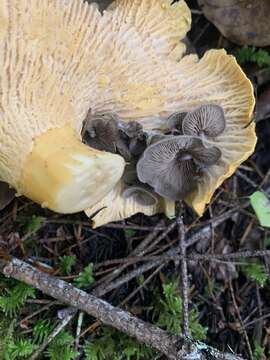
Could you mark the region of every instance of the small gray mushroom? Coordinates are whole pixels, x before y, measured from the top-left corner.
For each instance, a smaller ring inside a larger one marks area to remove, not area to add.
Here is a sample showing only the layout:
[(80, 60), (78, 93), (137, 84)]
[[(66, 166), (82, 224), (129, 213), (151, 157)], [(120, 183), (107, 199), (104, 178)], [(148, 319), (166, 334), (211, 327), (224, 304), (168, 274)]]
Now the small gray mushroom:
[(126, 123), (124, 122), (120, 122), (119, 125), (119, 129), (129, 138), (134, 138), (143, 139), (144, 135), (143, 128), (141, 124), (135, 121), (131, 121)]
[(196, 164), (206, 167), (216, 164), (221, 157), (221, 151), (218, 147), (212, 146), (214, 147), (205, 147), (200, 144), (199, 145), (200, 140), (196, 139), (191, 149), (190, 150), (193, 159)]
[(137, 176), (136, 166), (137, 162), (133, 159), (128, 163), (126, 164), (124, 173), (122, 177), (123, 182), (127, 185), (136, 185), (140, 183)]
[(156, 193), (172, 200), (180, 200), (185, 198), (189, 193), (195, 189), (201, 169), (215, 164), (220, 159), (221, 151), (216, 147), (205, 147), (201, 139), (188, 136), (172, 136), (167, 139), (155, 143), (147, 148), (137, 164), (137, 174), (139, 179), (142, 183), (146, 183), (152, 187)]
[(208, 105), (203, 105), (193, 111), (189, 112), (184, 118), (182, 122), (182, 128), (183, 134), (188, 135), (197, 135), (201, 136), (215, 137), (221, 134), (225, 129), (226, 123), (223, 108), (217, 105), (207, 104)]
[(149, 131), (147, 134), (147, 139), (146, 141), (147, 147), (157, 142), (168, 138), (168, 135), (166, 135), (163, 133), (159, 131)]
[(88, 123), (85, 127), (84, 134), (84, 141), (90, 146), (96, 149), (114, 153), (116, 152), (116, 145), (119, 137), (118, 132), (118, 118), (116, 114), (112, 113), (101, 113), (92, 115)]
[(121, 144), (120, 146), (118, 147), (122, 149), (122, 143), (128, 144), (127, 145), (127, 146), (129, 153), (129, 159), (132, 157), (138, 157), (142, 154), (146, 147), (146, 137), (144, 133), (142, 125), (135, 121), (131, 121), (127, 123), (121, 122), (119, 124)]
[(123, 193), (123, 198), (135, 197), (136, 202), (141, 205), (146, 206), (153, 206), (157, 204), (158, 203), (158, 199), (157, 195), (154, 194), (153, 191), (149, 190), (142, 186), (132, 186), (127, 188), (126, 188)]
[(97, 113), (93, 115), (89, 115), (83, 131), (84, 141), (90, 146), (96, 149), (120, 154), (126, 161), (130, 161), (134, 157), (139, 157), (145, 149), (146, 145), (145, 135), (144, 135), (142, 126), (134, 121), (126, 123), (122, 122), (115, 113)]
[(188, 112), (175, 112), (168, 117), (167, 121), (167, 125), (171, 132), (176, 135), (176, 134), (180, 135), (183, 134), (182, 126), (184, 118), (186, 117), (187, 113)]

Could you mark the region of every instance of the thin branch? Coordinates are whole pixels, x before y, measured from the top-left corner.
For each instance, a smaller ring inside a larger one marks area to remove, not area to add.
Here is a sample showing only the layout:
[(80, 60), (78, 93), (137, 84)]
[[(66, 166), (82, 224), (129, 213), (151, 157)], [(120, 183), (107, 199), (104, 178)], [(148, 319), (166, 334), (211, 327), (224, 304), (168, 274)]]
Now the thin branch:
[(75, 349), (78, 350), (79, 346), (81, 330), (83, 321), (84, 314), (85, 313), (81, 311), (79, 314), (77, 324), (76, 334), (75, 345)]
[[(160, 264), (165, 264), (171, 261), (178, 261), (183, 259), (183, 256), (179, 252), (179, 246), (170, 249), (163, 255), (160, 256), (136, 257), (130, 259), (129, 266), (133, 262), (146, 262), (146, 264), (143, 264), (135, 269), (120, 277), (116, 280), (105, 287), (99, 287), (93, 290), (92, 293), (97, 296), (102, 297), (109, 292), (115, 289), (148, 271), (156, 267), (160, 266)], [(230, 261), (236, 259), (267, 256), (270, 256), (270, 250), (262, 250), (258, 251), (247, 251), (239, 252), (228, 254), (215, 254), (211, 256), (202, 254), (192, 254), (186, 256), (186, 260), (190, 260), (203, 261), (209, 262)], [(209, 236), (211, 235), (211, 231), (209, 229)]]
[(58, 334), (64, 329), (74, 316), (74, 313), (71, 313), (62, 320), (56, 327), (44, 342), (33, 354), (30, 358), (29, 360), (34, 360), (38, 359), (39, 355), (43, 354), (42, 353), (45, 349)]
[(186, 255), (186, 247), (185, 238), (186, 236), (185, 231), (185, 227), (183, 222), (182, 211), (182, 205), (183, 204), (179, 203), (177, 220), (178, 230), (179, 247), (181, 258), (181, 285), (183, 308), (182, 314), (183, 316), (183, 334), (188, 337), (190, 335), (189, 328), (189, 320), (188, 299), (188, 275)]
[(24, 323), (25, 323), (42, 312), (47, 310), (52, 306), (57, 305), (60, 303), (54, 300), (52, 301), (51, 301), (44, 306), (40, 308), (34, 312), (30, 314), (21, 320), (15, 325), (18, 326)]
[(153, 273), (145, 280), (144, 280), (143, 284), (142, 284), (137, 288), (130, 293), (120, 304), (120, 306), (123, 306), (143, 288), (146, 284), (150, 282), (153, 277), (157, 275), (156, 274), (160, 272), (165, 265), (163, 264), (153, 271)]
[(160, 221), (154, 229), (138, 246), (131, 252), (130, 256), (137, 255), (143, 256), (145, 253), (145, 252), (147, 248), (150, 243), (152, 247), (153, 241), (157, 244), (160, 241), (167, 236), (168, 233), (172, 231), (176, 224), (174, 222), (171, 224), (165, 229), (163, 231), (161, 235), (157, 237), (157, 239), (154, 241), (154, 240), (155, 238), (159, 231), (159, 229), (164, 222), (163, 220), (161, 221)]
[(245, 326), (246, 328), (254, 324), (254, 323), (261, 322), (261, 321), (269, 318), (270, 317), (270, 313), (265, 315), (264, 315), (249, 322), (247, 323), (246, 321)]
[[(215, 254), (211, 255), (207, 254), (190, 254), (185, 256), (186, 260), (200, 261), (205, 262), (230, 262), (234, 260), (243, 259), (253, 258), (258, 257), (270, 257), (270, 250), (256, 250), (254, 251), (248, 250), (246, 251), (241, 251), (232, 253), (224, 254)], [(130, 263), (143, 262), (147, 262), (152, 261), (152, 263), (146, 264), (153, 267), (157, 266), (161, 263), (165, 263), (169, 261), (179, 261), (184, 257), (178, 253), (179, 249), (174, 247), (172, 248), (163, 255), (157, 256), (148, 256), (143, 258), (137, 257), (133, 257), (130, 259)], [(117, 261), (122, 262), (122, 259), (116, 259), (113, 263), (117, 263)], [(149, 266), (145, 269), (149, 270)]]
[[(195, 261), (214, 262), (219, 262), (221, 261), (226, 262), (230, 262), (234, 260), (241, 259), (260, 257), (266, 257), (266, 258), (270, 256), (270, 250), (260, 250), (252, 251), (248, 250), (246, 251), (241, 251), (232, 253), (224, 254), (214, 254), (210, 256), (203, 254), (192, 254), (186, 255), (186, 259)], [(129, 261), (125, 258), (116, 259), (108, 261), (108, 265), (122, 264), (128, 261), (130, 265), (140, 262), (148, 262), (153, 261), (152, 265), (148, 264), (150, 268), (157, 266), (162, 263), (165, 263), (169, 261), (178, 261), (182, 259), (182, 256), (178, 254), (178, 248), (174, 247), (162, 255), (155, 255), (140, 257), (138, 256), (129, 258)], [(150, 270), (147, 266), (145, 271)]]
[(231, 281), (229, 281), (229, 285), (232, 299), (233, 303), (238, 319), (239, 322), (241, 326), (241, 330), (242, 330), (247, 347), (248, 353), (250, 360), (254, 359), (253, 358), (252, 350), (251, 347), (246, 330), (242, 319), (240, 311), (235, 298), (233, 286)]
[(154, 267), (158, 267), (161, 263), (160, 261), (151, 261), (147, 263), (140, 266), (124, 275), (123, 275), (114, 281), (109, 283), (106, 287), (101, 286), (93, 290), (92, 293), (96, 296), (103, 297), (104, 295), (126, 283), (148, 271), (154, 268)]

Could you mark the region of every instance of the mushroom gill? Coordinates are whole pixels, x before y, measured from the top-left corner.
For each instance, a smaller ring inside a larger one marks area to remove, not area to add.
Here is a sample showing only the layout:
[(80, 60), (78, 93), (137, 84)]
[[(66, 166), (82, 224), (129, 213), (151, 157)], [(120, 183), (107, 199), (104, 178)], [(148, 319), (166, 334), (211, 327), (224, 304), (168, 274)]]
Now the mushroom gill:
[(103, 113), (101, 114), (97, 114), (93, 115), (91, 114), (86, 118), (86, 122), (83, 131), (84, 135), (83, 137), (86, 144), (93, 148), (113, 153), (116, 153), (117, 144), (119, 136), (118, 135), (118, 117), (114, 114), (108, 113)]
[(211, 137), (216, 137), (222, 133), (225, 129), (226, 124), (224, 112), (221, 106), (210, 104), (206, 104), (208, 105), (203, 105), (196, 109), (188, 113), (184, 118), (182, 122), (182, 128), (183, 134), (188, 135), (196, 135), (200, 136), (201, 135)]

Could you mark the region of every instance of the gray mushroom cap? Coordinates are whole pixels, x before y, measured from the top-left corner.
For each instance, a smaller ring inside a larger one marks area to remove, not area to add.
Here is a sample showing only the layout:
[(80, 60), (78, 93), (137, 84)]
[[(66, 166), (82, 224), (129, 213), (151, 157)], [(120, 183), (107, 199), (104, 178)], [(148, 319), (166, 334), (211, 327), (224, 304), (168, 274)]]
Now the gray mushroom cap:
[(123, 122), (120, 121), (119, 124), (119, 128), (126, 136), (130, 138), (134, 138), (143, 139), (144, 134), (143, 132), (143, 128), (141, 124), (135, 121)]
[(183, 134), (182, 126), (184, 118), (185, 118), (188, 113), (186, 112), (175, 112), (168, 117), (167, 121), (167, 125), (170, 130), (174, 133)]
[(209, 137), (215, 137), (221, 134), (225, 129), (226, 124), (224, 112), (221, 106), (210, 104), (206, 104), (208, 105), (203, 105), (192, 111), (187, 114), (182, 121), (182, 128), (183, 134), (188, 135), (205, 135)]
[(221, 151), (216, 147), (205, 147), (201, 139), (189, 136), (173, 136), (155, 143), (147, 148), (137, 164), (137, 174), (139, 179), (142, 183), (146, 183), (152, 187), (157, 194), (172, 200), (180, 200), (185, 198), (187, 194), (194, 190), (202, 167), (210, 166), (216, 163), (221, 157)]
[(90, 146), (96, 149), (114, 153), (116, 152), (116, 145), (119, 137), (118, 132), (118, 118), (116, 114), (112, 113), (102, 113), (100, 114), (96, 114), (92, 115), (90, 119), (89, 124), (86, 125), (85, 134), (84, 138), (86, 143)]
[(114, 153), (118, 152), (127, 161), (131, 161), (132, 157), (139, 157), (146, 147), (146, 141), (142, 126), (134, 121), (123, 123), (115, 113), (97, 113), (89, 116), (89, 120), (84, 129), (84, 141), (90, 146), (96, 149)]

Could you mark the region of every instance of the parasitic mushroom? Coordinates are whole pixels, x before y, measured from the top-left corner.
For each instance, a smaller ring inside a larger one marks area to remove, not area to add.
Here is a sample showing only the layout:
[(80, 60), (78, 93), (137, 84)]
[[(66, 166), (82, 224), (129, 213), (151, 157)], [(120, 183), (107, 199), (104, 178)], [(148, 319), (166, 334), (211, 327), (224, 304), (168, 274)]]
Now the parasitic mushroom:
[[(146, 144), (146, 139), (145, 134), (144, 134), (142, 125), (137, 122), (133, 121), (129, 122), (120, 124), (121, 131), (120, 132), (120, 140), (122, 140), (122, 142), (126, 142), (128, 144), (128, 148), (130, 155), (130, 157), (134, 157), (136, 158), (140, 156), (143, 152), (145, 150)], [(121, 151), (119, 151), (120, 153), (121, 155)]]
[(91, 147), (100, 150), (107, 151), (113, 153), (118, 153), (125, 159), (129, 161), (134, 157), (140, 157), (146, 146), (145, 134), (143, 132), (142, 126), (137, 122), (133, 121), (125, 123), (126, 122), (121, 122), (117, 115), (112, 113), (103, 113), (101, 114), (95, 114), (86, 119), (86, 123), (82, 132), (84, 142)]
[(84, 130), (84, 140), (86, 144), (93, 148), (113, 153), (116, 153), (117, 147), (118, 137), (119, 139), (118, 132), (118, 118), (116, 114), (108, 113), (104, 113), (100, 114), (96, 114), (93, 116), (91, 115), (86, 124)]
[[(80, 132), (89, 108), (95, 113), (115, 112), (124, 122), (139, 121), (145, 130), (166, 129), (166, 118), (177, 111), (189, 112), (204, 104), (221, 105), (226, 118), (226, 127), (223, 133), (211, 140), (211, 145), (219, 148), (222, 153), (221, 159), (206, 172), (198, 184), (196, 191), (190, 193), (185, 200), (201, 215), (216, 188), (253, 152), (256, 141), (254, 124), (250, 122), (254, 106), (253, 87), (233, 57), (226, 54), (225, 50), (210, 50), (200, 59), (195, 55), (183, 56), (185, 45), (181, 42), (190, 28), (191, 14), (184, 1), (160, 0), (118, 0), (101, 15), (96, 5), (79, 0), (68, 1), (64, 0), (1, 0), (0, 5), (0, 138), (0, 178), (16, 188), (17, 192), (25, 195), (43, 205), (57, 211), (66, 213), (101, 206), (103, 200), (117, 188), (124, 169), (124, 161), (121, 156), (89, 147), (81, 143)], [(121, 216), (130, 216), (138, 208), (134, 205), (124, 209), (128, 199), (121, 198), (122, 192), (117, 192), (117, 200), (109, 205), (107, 222), (114, 219), (115, 207), (121, 208)], [(156, 205), (151, 214), (158, 210)]]
[(152, 186), (156, 193), (171, 200), (180, 200), (185, 198), (190, 192), (196, 188), (196, 184), (202, 168), (211, 166), (217, 163), (221, 156), (221, 151), (216, 147), (205, 147), (201, 139), (187, 136), (178, 136), (156, 142), (147, 148), (137, 165), (137, 171), (138, 177), (141, 182)]
[(221, 106), (210, 104), (206, 104), (208, 105), (203, 105), (192, 111), (188, 113), (186, 112), (178, 112), (174, 113), (168, 117), (167, 122), (167, 126), (173, 133), (177, 134), (205, 136), (211, 137), (215, 137), (221, 134), (225, 129), (226, 124), (224, 112)]
[(187, 114), (187, 112), (177, 112), (170, 115), (167, 120), (167, 125), (173, 134), (183, 134), (183, 130), (182, 127), (183, 121)]
[(182, 128), (183, 134), (188, 135), (194, 135), (212, 137), (216, 137), (222, 133), (225, 129), (226, 124), (225, 120), (225, 116), (222, 107), (217, 105), (207, 104), (208, 105), (203, 105), (189, 113), (185, 116), (182, 122)]

